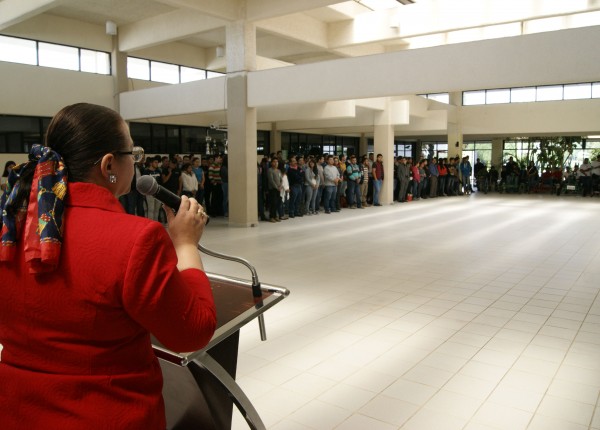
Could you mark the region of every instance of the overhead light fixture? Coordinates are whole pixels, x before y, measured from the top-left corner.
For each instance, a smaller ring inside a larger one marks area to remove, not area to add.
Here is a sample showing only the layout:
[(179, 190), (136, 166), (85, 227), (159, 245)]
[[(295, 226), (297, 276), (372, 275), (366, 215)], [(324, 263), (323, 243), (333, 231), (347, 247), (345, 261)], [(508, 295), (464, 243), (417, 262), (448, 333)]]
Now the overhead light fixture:
[(115, 22), (111, 21), (106, 21), (106, 33), (107, 35), (116, 36), (117, 34), (117, 25)]
[(407, 5), (414, 4), (415, 2), (415, 0), (396, 0), (397, 2), (402, 4), (403, 5)]

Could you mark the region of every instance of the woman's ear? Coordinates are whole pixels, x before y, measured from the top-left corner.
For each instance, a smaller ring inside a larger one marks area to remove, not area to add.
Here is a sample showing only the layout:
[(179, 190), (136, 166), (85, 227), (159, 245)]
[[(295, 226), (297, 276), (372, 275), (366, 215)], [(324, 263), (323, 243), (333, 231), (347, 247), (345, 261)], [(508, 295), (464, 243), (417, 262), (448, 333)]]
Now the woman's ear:
[(101, 175), (106, 181), (110, 183), (114, 183), (114, 178), (116, 178), (115, 174), (112, 170), (112, 164), (114, 160), (114, 155), (109, 153), (104, 156), (101, 160), (100, 165)]

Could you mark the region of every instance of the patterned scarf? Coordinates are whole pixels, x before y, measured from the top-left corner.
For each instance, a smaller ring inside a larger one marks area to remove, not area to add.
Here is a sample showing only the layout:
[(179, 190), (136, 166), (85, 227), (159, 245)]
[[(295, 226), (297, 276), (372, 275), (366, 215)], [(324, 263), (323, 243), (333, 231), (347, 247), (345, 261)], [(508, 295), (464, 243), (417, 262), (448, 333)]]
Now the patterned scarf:
[[(0, 262), (9, 262), (15, 260), (17, 239), (24, 225), (24, 250), (25, 258), (31, 274), (49, 272), (54, 270), (57, 266), (59, 261), (63, 230), (64, 201), (67, 189), (67, 172), (62, 158), (58, 153), (47, 147), (40, 145), (33, 145), (29, 155), (29, 161), (14, 167), (9, 175), (7, 187), (0, 201), (0, 209), (2, 213), (0, 235), (1, 239), (0, 250)], [(24, 201), (20, 206), (16, 208), (16, 199), (21, 185), (19, 181), (20, 176), (31, 163), (36, 163), (28, 204)]]

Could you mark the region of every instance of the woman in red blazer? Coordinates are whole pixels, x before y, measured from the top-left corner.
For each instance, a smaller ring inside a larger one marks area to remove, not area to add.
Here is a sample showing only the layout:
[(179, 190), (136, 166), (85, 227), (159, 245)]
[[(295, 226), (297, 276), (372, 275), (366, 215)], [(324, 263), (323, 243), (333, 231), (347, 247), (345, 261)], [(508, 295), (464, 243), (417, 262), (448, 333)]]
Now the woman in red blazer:
[(134, 146), (126, 124), (116, 112), (104, 107), (87, 104), (76, 104), (63, 109), (53, 119), (48, 128), (45, 146), (33, 146), (29, 164), (17, 166), (2, 204), (2, 242), (0, 249), (0, 428), (12, 429), (166, 429), (160, 367), (151, 347), (150, 332), (169, 349), (187, 352), (201, 348), (210, 340), (217, 323), (212, 294), (197, 248), (206, 220), (202, 207), (193, 199), (183, 198), (177, 216), (168, 210), (168, 234), (158, 222), (126, 214), (116, 198), (130, 191), (135, 161), (143, 157), (143, 150)]

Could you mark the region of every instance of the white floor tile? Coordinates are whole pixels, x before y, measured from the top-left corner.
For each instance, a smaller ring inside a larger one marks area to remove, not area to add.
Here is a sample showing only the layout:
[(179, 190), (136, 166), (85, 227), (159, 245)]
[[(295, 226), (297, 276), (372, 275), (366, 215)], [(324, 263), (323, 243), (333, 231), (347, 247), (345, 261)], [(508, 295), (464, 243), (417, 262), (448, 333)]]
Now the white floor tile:
[[(270, 430), (319, 430), (327, 428), (347, 430), (454, 430), (556, 430), (600, 429), (600, 408), (596, 408), (600, 391), (600, 253), (600, 229), (595, 202), (569, 197), (493, 195), (481, 196), (476, 193), (469, 197), (441, 199), (356, 211), (344, 210), (334, 216), (304, 217), (277, 224), (261, 224), (256, 229), (229, 229), (224, 221), (215, 218), (201, 239), (207, 248), (237, 254), (254, 263), (262, 282), (289, 287), (291, 295), (266, 313), (268, 341), (261, 342), (254, 322), (241, 330), (238, 380)], [(247, 269), (210, 257), (203, 258), (206, 270), (248, 279)], [(238, 413), (233, 420), (233, 430), (248, 428)], [(351, 236), (361, 251), (343, 245)], [(502, 223), (500, 229), (490, 222), (491, 216)]]
[(437, 388), (426, 385), (416, 382), (403, 379), (399, 379), (383, 391), (384, 395), (398, 399), (419, 406), (423, 405), (437, 392)]
[(594, 411), (594, 406), (589, 404), (579, 402), (551, 395), (546, 395), (542, 401), (537, 411), (537, 414), (550, 418), (554, 418), (581, 425), (590, 425)]
[(397, 426), (386, 423), (376, 419), (359, 414), (354, 414), (349, 418), (337, 427), (336, 426), (336, 430), (363, 430), (367, 429), (372, 430), (396, 430)]
[(365, 405), (360, 409), (360, 413), (383, 422), (397, 426), (401, 426), (419, 409), (416, 405), (393, 398), (382, 395), (379, 395)]
[(490, 427), (501, 430), (525, 430), (533, 414), (522, 410), (502, 405), (488, 401), (480, 408), (474, 417), (473, 421), (490, 426)]
[(345, 409), (317, 400), (313, 400), (290, 415), (290, 419), (315, 430), (321, 430), (333, 429), (349, 417), (352, 413)]

